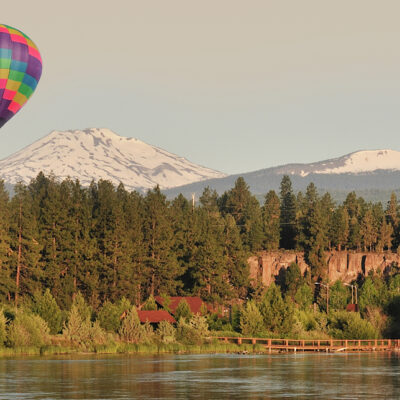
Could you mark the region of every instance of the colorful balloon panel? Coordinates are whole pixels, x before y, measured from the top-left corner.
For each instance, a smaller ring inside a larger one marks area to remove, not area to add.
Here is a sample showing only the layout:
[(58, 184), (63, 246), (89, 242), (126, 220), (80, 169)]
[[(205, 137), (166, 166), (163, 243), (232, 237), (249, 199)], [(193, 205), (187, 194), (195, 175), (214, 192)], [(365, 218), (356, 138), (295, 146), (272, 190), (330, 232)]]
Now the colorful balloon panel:
[(11, 118), (15, 115), (26, 102), (35, 90), (42, 73), (42, 62), (40, 54), (36, 46), (29, 37), (20, 31), (9, 26), (0, 24), (0, 128)]

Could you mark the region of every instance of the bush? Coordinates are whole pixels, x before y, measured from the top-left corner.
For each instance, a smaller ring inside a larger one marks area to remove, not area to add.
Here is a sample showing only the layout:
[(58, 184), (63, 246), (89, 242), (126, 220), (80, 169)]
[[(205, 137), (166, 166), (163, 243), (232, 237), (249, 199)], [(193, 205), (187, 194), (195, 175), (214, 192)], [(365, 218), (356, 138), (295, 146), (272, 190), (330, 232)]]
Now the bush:
[(195, 344), (199, 345), (203, 343), (204, 339), (209, 336), (209, 332), (207, 322), (204, 316), (197, 315), (193, 315), (191, 319), (187, 322), (182, 318), (179, 320), (176, 333), (177, 340), (183, 344), (189, 345), (193, 345)]
[(303, 310), (308, 310), (312, 304), (314, 295), (312, 290), (309, 285), (305, 284), (304, 284), (299, 287), (294, 297), (294, 299), (299, 308)]
[(100, 310), (98, 314), (97, 318), (101, 327), (107, 331), (112, 332), (118, 332), (121, 325), (121, 314), (126, 310), (122, 310), (122, 309), (120, 304), (113, 304), (112, 302), (106, 301)]
[(207, 322), (210, 330), (213, 331), (232, 331), (233, 329), (227, 317), (221, 317), (217, 314), (216, 313), (212, 313), (207, 315)]
[(6, 342), (7, 338), (7, 323), (8, 321), (4, 314), (3, 310), (1, 308), (0, 310), (0, 346), (4, 346)]
[(329, 333), (333, 338), (340, 339), (375, 339), (379, 337), (378, 331), (367, 321), (362, 319), (359, 313), (341, 311), (339, 312), (334, 312), (329, 315), (328, 320)]
[(188, 321), (192, 317), (192, 313), (190, 309), (189, 305), (185, 299), (184, 299), (180, 301), (175, 311), (175, 316), (176, 320), (180, 320), (178, 319), (182, 318)]
[(157, 337), (162, 343), (166, 344), (175, 342), (175, 337), (176, 331), (172, 324), (171, 324), (167, 321), (161, 321), (157, 329), (156, 333)]
[(256, 336), (261, 333), (264, 329), (264, 323), (263, 318), (256, 304), (252, 301), (248, 301), (245, 306), (241, 313), (240, 320), (240, 327), (242, 334), (248, 336), (252, 336), (250, 337)]
[(71, 309), (75, 306), (78, 310), (79, 314), (82, 318), (84, 320), (88, 319), (91, 320), (93, 311), (91, 307), (87, 304), (84, 298), (80, 292), (78, 292), (74, 298), (73, 301)]
[(294, 311), (293, 304), (289, 298), (284, 301), (282, 298), (279, 288), (273, 283), (271, 283), (264, 296), (260, 305), (260, 311), (263, 318), (266, 330), (276, 333), (287, 335), (291, 330), (294, 320), (293, 322)]
[(120, 328), (119, 332), (121, 339), (129, 343), (137, 343), (141, 342), (144, 338), (145, 333), (141, 325), (135, 306), (132, 306), (130, 310), (127, 313), (125, 317), (122, 322), (121, 328)]
[(157, 305), (155, 300), (153, 296), (151, 295), (147, 300), (143, 307), (143, 310), (147, 310), (149, 311), (153, 310), (157, 310)]
[(59, 333), (62, 329), (62, 313), (59, 307), (51, 293), (48, 288), (44, 293), (37, 292), (34, 297), (34, 301), (32, 307), (32, 311), (37, 314), (43, 319), (45, 320), (50, 330), (50, 334), (55, 334)]
[(40, 316), (19, 311), (16, 314), (14, 321), (10, 324), (8, 332), (8, 342), (9, 346), (14, 347), (36, 346), (39, 347), (49, 343), (49, 329), (46, 323)]
[(68, 320), (66, 324), (64, 324), (63, 335), (66, 340), (87, 348), (96, 344), (104, 344), (108, 340), (105, 332), (101, 327), (98, 321), (92, 323), (88, 315), (83, 319), (81, 315), (77, 304), (73, 304), (68, 315)]

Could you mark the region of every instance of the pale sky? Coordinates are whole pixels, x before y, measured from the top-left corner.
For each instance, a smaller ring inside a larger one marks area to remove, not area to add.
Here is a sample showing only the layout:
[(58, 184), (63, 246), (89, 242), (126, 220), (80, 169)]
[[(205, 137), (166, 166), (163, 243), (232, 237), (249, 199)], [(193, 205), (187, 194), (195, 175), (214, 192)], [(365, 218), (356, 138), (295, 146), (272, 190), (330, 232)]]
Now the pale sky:
[(310, 162), (339, 156), (361, 149), (400, 149), (400, 2), (396, 0), (275, 0), (157, 0), (67, 0), (21, 0), (1, 2), (1, 22), (22, 30), (36, 43), (43, 57), (43, 74), (36, 91), (21, 111), (0, 130), (0, 159), (7, 156), (54, 130), (83, 129), (91, 127), (106, 127), (123, 136), (134, 137), (208, 167), (230, 173), (246, 172), (291, 162)]

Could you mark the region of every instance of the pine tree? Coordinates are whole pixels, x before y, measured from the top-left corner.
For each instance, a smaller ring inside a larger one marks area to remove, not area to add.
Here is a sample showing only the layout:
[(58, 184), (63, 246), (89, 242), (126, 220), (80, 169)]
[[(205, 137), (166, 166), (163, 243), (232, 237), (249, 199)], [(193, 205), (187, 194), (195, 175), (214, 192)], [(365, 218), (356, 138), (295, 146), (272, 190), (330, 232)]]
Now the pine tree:
[(328, 245), (328, 231), (321, 204), (315, 185), (311, 183), (308, 185), (304, 202), (304, 214), (300, 223), (302, 233), (303, 245), (306, 259), (311, 268), (311, 273), (314, 278), (317, 278), (326, 275), (326, 260), (325, 251)]
[(234, 187), (223, 196), (220, 203), (220, 207), (223, 215), (231, 214), (235, 220), (240, 232), (244, 246), (251, 251), (256, 251), (261, 248), (263, 237), (263, 227), (261, 221), (261, 209), (259, 203), (255, 197), (251, 194), (248, 186), (243, 178), (239, 177), (236, 181)]
[(147, 249), (146, 265), (148, 281), (148, 293), (152, 295), (158, 293), (165, 292), (171, 295), (175, 294), (180, 282), (176, 278), (181, 275), (182, 271), (180, 270), (176, 255), (172, 251), (174, 244), (174, 239), (173, 232), (170, 221), (170, 211), (165, 197), (157, 186), (155, 189), (148, 191), (144, 201), (145, 211), (144, 232)]
[(15, 187), (15, 195), (12, 199), (10, 206), (10, 230), (12, 255), (11, 260), (15, 268), (11, 276), (15, 279), (15, 289), (14, 296), (15, 304), (18, 305), (20, 295), (33, 295), (33, 293), (41, 288), (41, 280), (43, 277), (43, 270), (40, 261), (40, 253), (42, 247), (40, 243), (37, 219), (33, 212), (33, 203), (32, 198), (25, 186), (18, 183)]
[[(223, 251), (226, 269), (226, 276), (222, 276), (230, 285), (230, 289), (226, 296), (227, 298), (245, 298), (247, 294), (247, 289), (249, 286), (249, 267), (247, 263), (246, 251), (244, 250), (239, 231), (232, 216), (229, 214), (224, 217), (225, 222), (223, 236)], [(222, 298), (222, 292), (220, 297)]]
[(12, 272), (11, 267), (11, 256), (12, 252), (11, 248), (10, 225), (10, 204), (9, 197), (2, 180), (0, 180), (0, 297), (4, 301), (6, 298), (9, 302), (12, 294), (15, 290), (14, 282), (11, 276)]
[(281, 211), (280, 206), (280, 201), (275, 191), (272, 190), (267, 193), (265, 197), (265, 201), (262, 210), (263, 226), (264, 236), (263, 245), (264, 249), (271, 251), (274, 250), (278, 250), (279, 248), (281, 230), (280, 221), (280, 215)]
[(291, 180), (287, 174), (282, 179), (280, 187), (280, 191), (281, 209), (280, 216), (281, 234), (280, 247), (286, 249), (294, 249), (296, 244), (296, 237), (297, 233), (296, 224), (296, 199), (293, 193)]
[(360, 219), (361, 221), (362, 202), (359, 198), (358, 200), (355, 192), (350, 192), (347, 196), (343, 204), (347, 211), (349, 218), (349, 229), (348, 248), (360, 250), (361, 246)]
[(399, 208), (396, 193), (392, 192), (390, 200), (387, 205), (386, 212), (386, 222), (391, 225), (392, 230), (393, 234), (393, 242), (389, 249), (393, 246), (396, 250), (400, 243), (400, 232), (399, 219), (400, 221), (399, 212)]
[(229, 295), (230, 289), (227, 266), (225, 262), (224, 253), (224, 220), (219, 213), (215, 213), (209, 214), (207, 210), (201, 208), (196, 211), (198, 222), (198, 228), (195, 240), (195, 250), (188, 269), (187, 280), (191, 293), (198, 295), (210, 302), (219, 301)]
[(331, 243), (336, 246), (339, 251), (345, 249), (348, 242), (349, 232), (349, 217), (346, 207), (340, 206), (334, 210), (332, 221), (329, 231), (330, 239)]

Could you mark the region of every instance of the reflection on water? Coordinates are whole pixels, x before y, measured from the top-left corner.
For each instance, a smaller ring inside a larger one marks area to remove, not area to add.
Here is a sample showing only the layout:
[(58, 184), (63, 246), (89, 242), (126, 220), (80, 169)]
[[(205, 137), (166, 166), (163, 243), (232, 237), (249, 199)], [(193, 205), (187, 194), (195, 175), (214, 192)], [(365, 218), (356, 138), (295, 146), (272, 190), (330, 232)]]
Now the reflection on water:
[(90, 356), (83, 358), (28, 358), (8, 360), (0, 360), (0, 399), (258, 399), (289, 398), (304, 399), (313, 398), (336, 399), (393, 399), (400, 398), (400, 360), (397, 354), (390, 353), (322, 354), (314, 353), (310, 354), (298, 353), (293, 354), (259, 355), (178, 355), (148, 356)]

